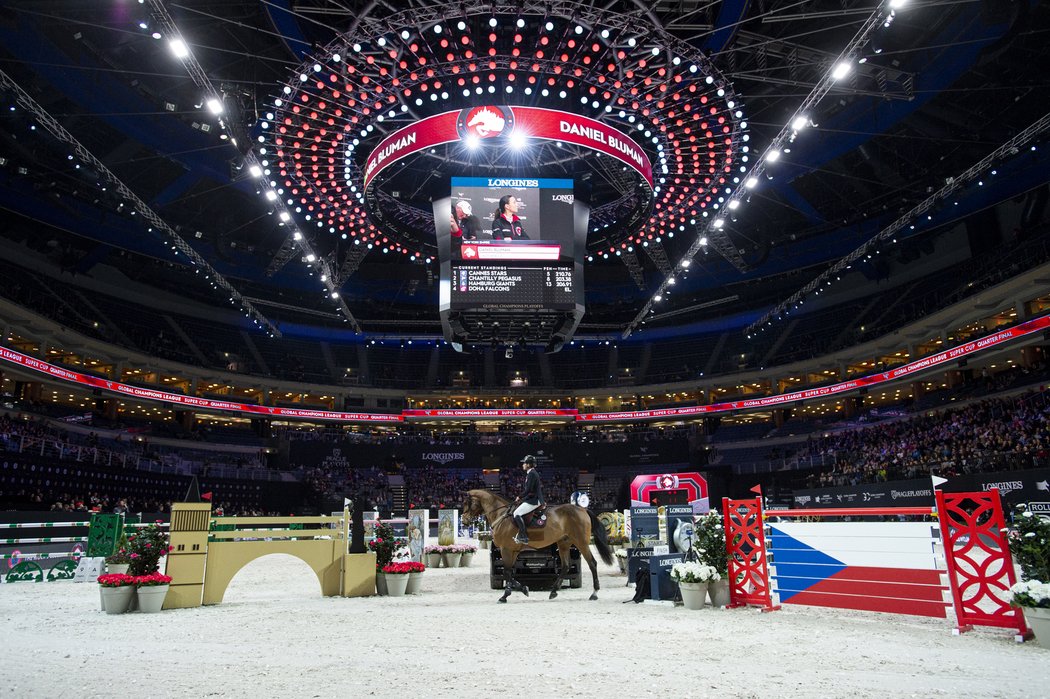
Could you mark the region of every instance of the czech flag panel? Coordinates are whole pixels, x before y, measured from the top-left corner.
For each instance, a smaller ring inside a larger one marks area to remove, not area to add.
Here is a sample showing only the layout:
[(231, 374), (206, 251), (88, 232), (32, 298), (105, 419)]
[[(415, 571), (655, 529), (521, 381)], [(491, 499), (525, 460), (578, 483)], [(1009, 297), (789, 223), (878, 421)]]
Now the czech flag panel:
[(772, 553), (771, 582), (782, 603), (853, 609), (945, 618), (950, 603), (948, 589), (941, 581), (942, 570), (938, 569), (939, 530), (936, 524), (917, 522), (788, 522), (769, 525), (768, 545)]

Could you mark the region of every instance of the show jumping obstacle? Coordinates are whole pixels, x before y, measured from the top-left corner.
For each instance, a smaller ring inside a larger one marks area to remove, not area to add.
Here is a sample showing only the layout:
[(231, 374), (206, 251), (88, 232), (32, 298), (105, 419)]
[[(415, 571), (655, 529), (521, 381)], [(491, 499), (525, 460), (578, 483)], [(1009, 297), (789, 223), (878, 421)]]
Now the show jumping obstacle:
[[(764, 611), (778, 610), (781, 604), (797, 604), (887, 612), (946, 618), (954, 610), (956, 634), (980, 625), (1013, 629), (1019, 641), (1031, 636), (1020, 609), (1010, 607), (1005, 598), (1016, 579), (1006, 538), (1001, 500), (997, 490), (975, 493), (946, 493), (936, 490), (937, 508), (836, 508), (763, 511), (761, 498), (723, 501), (729, 572), (731, 607), (758, 606)], [(827, 522), (767, 521), (774, 516), (780, 520), (863, 516), (934, 516), (940, 522)]]
[[(0, 555), (0, 560), (8, 560), (11, 568), (4, 579), (7, 583), (28, 581), (37, 582), (73, 579), (80, 557), (105, 557), (114, 553), (124, 528), (137, 528), (149, 525), (136, 523), (124, 523), (124, 515), (93, 513), (90, 521), (5, 523), (0, 525), (0, 529), (20, 529), (27, 530), (61, 528), (87, 528), (87, 536), (0, 538), (0, 546), (15, 546), (64, 543), (74, 544), (69, 551), (16, 551)], [(45, 572), (37, 560), (63, 559)]]
[(165, 571), (173, 578), (163, 608), (188, 608), (221, 603), (228, 585), (242, 568), (255, 559), (272, 554), (285, 554), (294, 556), (308, 564), (317, 576), (323, 596), (367, 596), (375, 593), (375, 553), (351, 554), (347, 552), (350, 536), (350, 518), (348, 509), (339, 516), (302, 517), (211, 517), (210, 503), (172, 503), (170, 550)]

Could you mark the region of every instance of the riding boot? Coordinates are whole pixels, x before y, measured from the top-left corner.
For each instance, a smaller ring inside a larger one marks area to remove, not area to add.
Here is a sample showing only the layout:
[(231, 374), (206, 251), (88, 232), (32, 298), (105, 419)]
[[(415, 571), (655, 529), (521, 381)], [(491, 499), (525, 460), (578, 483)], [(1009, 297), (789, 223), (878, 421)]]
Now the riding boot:
[(514, 539), (516, 543), (523, 544), (528, 544), (529, 540), (526, 525), (522, 516), (513, 516), (512, 518), (519, 530), (519, 534)]

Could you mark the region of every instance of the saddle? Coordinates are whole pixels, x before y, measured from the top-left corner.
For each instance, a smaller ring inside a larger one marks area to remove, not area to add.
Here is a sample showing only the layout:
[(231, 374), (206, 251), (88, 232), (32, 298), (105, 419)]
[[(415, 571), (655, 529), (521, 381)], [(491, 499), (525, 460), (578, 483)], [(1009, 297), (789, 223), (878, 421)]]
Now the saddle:
[(524, 516), (524, 520), (527, 528), (541, 528), (546, 525), (547, 517), (547, 505), (544, 504)]

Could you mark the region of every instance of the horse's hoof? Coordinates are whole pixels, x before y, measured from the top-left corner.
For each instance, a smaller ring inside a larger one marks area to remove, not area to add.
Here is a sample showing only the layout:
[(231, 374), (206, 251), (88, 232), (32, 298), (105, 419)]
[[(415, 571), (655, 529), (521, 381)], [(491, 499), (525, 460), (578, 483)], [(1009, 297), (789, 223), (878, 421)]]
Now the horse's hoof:
[(553, 590), (552, 590), (549, 596), (549, 599), (555, 599), (557, 596), (557, 592)]
[(502, 597), (498, 599), (499, 604), (500, 603), (507, 603), (507, 599), (506, 597)]
[(526, 585), (522, 585), (521, 588), (522, 593), (527, 597), (529, 596), (529, 589)]
[(590, 601), (596, 601), (598, 598), (596, 593), (592, 593), (592, 594), (589, 598)]

